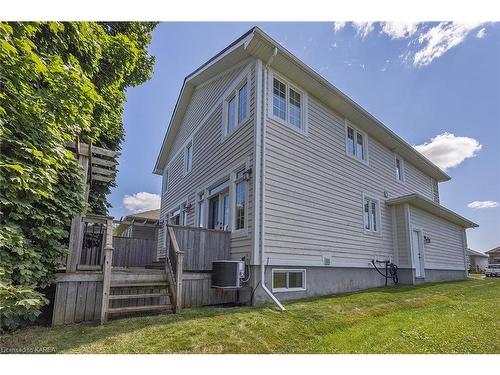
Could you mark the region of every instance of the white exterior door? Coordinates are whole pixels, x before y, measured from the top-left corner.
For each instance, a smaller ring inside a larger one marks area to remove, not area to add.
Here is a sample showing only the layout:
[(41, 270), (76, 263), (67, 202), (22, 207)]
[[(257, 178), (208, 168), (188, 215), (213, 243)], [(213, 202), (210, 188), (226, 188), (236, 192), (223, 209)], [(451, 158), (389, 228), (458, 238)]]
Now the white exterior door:
[(412, 230), (412, 243), (413, 261), (413, 265), (416, 271), (416, 277), (424, 277), (424, 265), (423, 246), (421, 238), (421, 231), (417, 230)]

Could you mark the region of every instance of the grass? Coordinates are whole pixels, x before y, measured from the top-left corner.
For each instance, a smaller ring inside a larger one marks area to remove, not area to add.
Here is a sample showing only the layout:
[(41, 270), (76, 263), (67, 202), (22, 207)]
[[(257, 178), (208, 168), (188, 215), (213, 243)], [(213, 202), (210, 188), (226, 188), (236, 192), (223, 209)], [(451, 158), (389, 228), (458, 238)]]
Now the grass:
[(85, 324), (54, 328), (42, 327), (31, 327), (0, 337), (0, 352), (15, 348), (26, 348), (53, 347), (56, 352), (67, 353), (500, 353), (500, 280), (475, 276), (465, 281), (424, 285), (416, 287), (402, 286), (375, 289), (351, 294), (339, 295), (287, 303), (287, 312), (281, 314), (270, 306), (258, 307), (219, 308), (211, 307), (187, 309), (178, 314), (115, 320), (104, 326)]

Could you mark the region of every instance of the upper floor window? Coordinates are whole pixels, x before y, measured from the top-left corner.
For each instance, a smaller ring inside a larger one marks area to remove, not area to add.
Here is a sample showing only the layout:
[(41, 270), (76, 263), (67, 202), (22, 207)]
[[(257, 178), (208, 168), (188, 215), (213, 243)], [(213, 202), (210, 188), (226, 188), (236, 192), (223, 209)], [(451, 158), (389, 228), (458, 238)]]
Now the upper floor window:
[(357, 159), (366, 163), (367, 159), (367, 136), (362, 132), (350, 125), (349, 126), (346, 121), (346, 151), (347, 155)]
[(399, 156), (395, 156), (395, 172), (396, 180), (399, 182), (404, 182), (404, 161)]
[(365, 232), (371, 232), (378, 233), (380, 224), (379, 223), (380, 214), (379, 201), (370, 197), (364, 196), (363, 199), (363, 208), (364, 228)]
[(270, 105), (272, 110), (272, 117), (298, 130), (303, 131), (305, 130), (305, 117), (304, 113), (305, 103), (305, 95), (284, 80), (273, 75), (272, 76), (272, 88)]
[(229, 135), (237, 128), (249, 118), (249, 108), (248, 91), (249, 89), (248, 78), (245, 78), (229, 96), (225, 102), (225, 124), (224, 131), (225, 135)]
[(189, 173), (192, 169), (193, 161), (193, 145), (191, 141), (185, 148), (185, 166), (184, 170), (185, 174)]
[(165, 168), (163, 174), (162, 188), (162, 192), (164, 193), (168, 191), (169, 173), (169, 172), (168, 168)]

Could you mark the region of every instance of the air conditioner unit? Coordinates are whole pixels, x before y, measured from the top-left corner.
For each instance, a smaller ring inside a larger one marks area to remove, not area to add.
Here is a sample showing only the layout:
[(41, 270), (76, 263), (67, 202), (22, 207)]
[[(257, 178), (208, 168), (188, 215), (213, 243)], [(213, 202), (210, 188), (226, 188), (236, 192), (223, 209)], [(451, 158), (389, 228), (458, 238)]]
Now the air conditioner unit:
[(245, 261), (220, 260), (222, 261), (212, 261), (212, 278), (211, 283), (213, 288), (234, 289), (241, 288), (242, 284), (241, 280), (245, 278)]

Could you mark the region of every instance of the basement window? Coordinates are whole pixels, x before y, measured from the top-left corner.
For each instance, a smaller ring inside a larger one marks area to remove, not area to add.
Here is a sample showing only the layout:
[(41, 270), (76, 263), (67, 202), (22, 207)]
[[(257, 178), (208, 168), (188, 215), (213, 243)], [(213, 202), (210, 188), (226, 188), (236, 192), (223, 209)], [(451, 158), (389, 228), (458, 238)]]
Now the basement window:
[(285, 292), (302, 291), (306, 290), (306, 269), (272, 269), (272, 292)]

